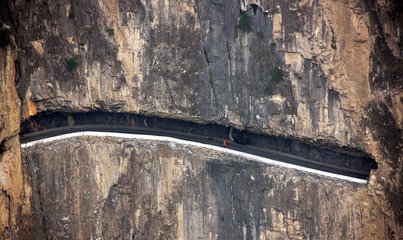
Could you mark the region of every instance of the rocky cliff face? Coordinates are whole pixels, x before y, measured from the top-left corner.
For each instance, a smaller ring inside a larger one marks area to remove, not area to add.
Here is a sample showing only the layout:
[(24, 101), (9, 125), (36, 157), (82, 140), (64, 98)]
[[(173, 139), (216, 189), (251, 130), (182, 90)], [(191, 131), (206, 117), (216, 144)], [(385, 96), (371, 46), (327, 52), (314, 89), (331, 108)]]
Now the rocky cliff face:
[[(123, 140), (118, 138), (82, 137), (63, 140), (49, 144), (43, 144), (24, 149), (24, 164), (30, 175), (33, 191), (32, 203), (34, 207), (35, 236), (39, 239), (226, 239), (381, 239), (387, 235), (381, 229), (386, 227), (384, 219), (378, 217), (382, 213), (365, 199), (367, 194), (366, 186), (324, 178), (293, 170), (265, 165), (237, 156), (216, 153), (200, 148), (158, 141)], [(369, 223), (377, 224), (377, 228), (373, 228)]]
[(20, 125), (20, 101), (17, 95), (14, 82), (15, 76), (14, 60), (15, 54), (12, 47), (0, 48), (0, 140), (0, 239), (11, 239), (17, 236), (20, 229), (24, 228), (25, 223), (22, 216), (30, 213), (29, 195), (30, 187), (26, 184), (22, 167), (20, 147), (18, 134)]
[[(401, 155), (402, 99), (402, 5), (397, 1), (330, 0), (276, 1), (269, 0), (245, 1), (166, 1), (162, 0), (70, 1), (60, 2), (40, 0), (2, 2), (1, 19), (12, 26), (18, 50), (16, 69), (17, 92), (22, 100), (22, 118), (44, 111), (66, 111), (75, 112), (95, 110), (140, 113), (177, 118), (200, 122), (212, 122), (284, 136), (291, 136), (309, 141), (321, 140), (344, 146), (359, 148), (373, 155), (380, 167), (372, 176), (366, 193), (354, 201), (367, 201), (382, 213), (376, 216), (384, 219), (385, 225), (369, 221), (367, 226), (385, 226), (379, 231), (390, 237), (401, 230), (402, 214), (402, 159)], [(18, 127), (17, 115), (8, 114), (1, 121)], [(11, 131), (15, 135), (17, 127), (2, 127)], [(6, 101), (18, 108), (17, 101)], [(6, 96), (4, 88), (0, 89), (2, 97)], [(17, 152), (11, 156), (19, 159)]]
[(20, 28), (21, 40), (21, 76), (19, 83), (19, 94), (25, 97), (25, 113), (48, 110), (85, 111), (97, 109), (164, 115), (204, 122), (210, 121), (257, 129), (278, 134), (315, 138), (333, 138), (342, 144), (363, 144), (361, 136), (356, 127), (359, 123), (356, 116), (350, 116), (364, 107), (372, 97), (369, 81), (371, 54), (374, 43), (370, 40), (368, 14), (364, 5), (356, 3), (357, 13), (348, 4), (340, 2), (283, 2), (279, 4), (272, 1), (238, 3), (231, 1), (214, 2), (188, 1), (171, 4), (165, 1), (70, 1), (63, 4), (54, 2), (16, 3), (14, 7), (18, 12), (18, 20), (29, 24)]

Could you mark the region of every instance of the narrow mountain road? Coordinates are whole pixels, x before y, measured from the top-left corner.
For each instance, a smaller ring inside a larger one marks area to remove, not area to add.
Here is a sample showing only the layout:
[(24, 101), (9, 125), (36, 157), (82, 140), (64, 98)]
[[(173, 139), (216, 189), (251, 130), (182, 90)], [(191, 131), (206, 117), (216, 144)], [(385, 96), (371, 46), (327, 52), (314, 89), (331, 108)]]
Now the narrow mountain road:
[[(110, 125), (94, 124), (92, 125), (76, 125), (65, 127), (59, 127), (26, 134), (20, 136), (21, 143), (23, 148), (32, 146), (38, 143), (51, 141), (64, 138), (83, 135), (96, 136), (113, 136), (131, 138), (138, 138), (154, 140), (177, 141), (181, 143), (201, 146), (234, 154), (246, 154), (247, 157), (256, 156), (263, 162), (268, 162), (264, 159), (270, 160), (270, 163), (276, 165), (275, 160), (279, 163), (285, 163), (285, 167), (291, 167), (305, 171), (312, 172), (361, 183), (365, 183), (369, 175), (371, 168), (365, 166), (361, 168), (354, 167), (354, 165), (350, 166), (348, 162), (344, 166), (334, 165), (324, 162), (313, 160), (287, 153), (251, 145), (245, 144), (240, 144), (230, 140), (231, 139), (222, 139), (177, 131), (171, 131), (162, 129), (142, 127), (118, 126)], [(224, 140), (227, 142), (224, 147)]]

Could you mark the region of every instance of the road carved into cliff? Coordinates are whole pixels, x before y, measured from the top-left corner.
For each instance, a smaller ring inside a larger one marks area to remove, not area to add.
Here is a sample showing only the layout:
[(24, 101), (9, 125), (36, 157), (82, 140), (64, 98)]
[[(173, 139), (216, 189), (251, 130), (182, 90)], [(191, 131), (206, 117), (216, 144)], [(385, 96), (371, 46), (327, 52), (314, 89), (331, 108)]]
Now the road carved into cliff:
[[(40, 143), (48, 142), (73, 136), (79, 136), (84, 133), (96, 135), (123, 136), (138, 139), (163, 139), (183, 144), (206, 147), (213, 150), (247, 157), (257, 161), (265, 162), (275, 165), (282, 164), (286, 166), (326, 176), (363, 183), (368, 179), (371, 170), (377, 167), (374, 160), (355, 150), (336, 148), (331, 149), (304, 143), (298, 140), (252, 133), (229, 127), (213, 124), (201, 124), (169, 119), (129, 114), (93, 113), (67, 114), (53, 113), (30, 119), (22, 124), (21, 139), (24, 148)], [(228, 149), (224, 147), (223, 140), (227, 143)]]
[(109, 132), (87, 131), (81, 131), (79, 132), (69, 133), (40, 139), (26, 142), (21, 145), (22, 148), (28, 148), (40, 144), (47, 144), (56, 141), (60, 141), (72, 138), (88, 136), (93, 137), (110, 137), (130, 139), (165, 142), (173, 143), (203, 148), (232, 155), (238, 157), (243, 157), (253, 161), (261, 162), (267, 164), (275, 166), (294, 169), (305, 172), (348, 181), (365, 184), (368, 180), (332, 173), (328, 172), (279, 161), (231, 149), (208, 144), (180, 139), (172, 137), (160, 136), (155, 135), (135, 134), (125, 133)]

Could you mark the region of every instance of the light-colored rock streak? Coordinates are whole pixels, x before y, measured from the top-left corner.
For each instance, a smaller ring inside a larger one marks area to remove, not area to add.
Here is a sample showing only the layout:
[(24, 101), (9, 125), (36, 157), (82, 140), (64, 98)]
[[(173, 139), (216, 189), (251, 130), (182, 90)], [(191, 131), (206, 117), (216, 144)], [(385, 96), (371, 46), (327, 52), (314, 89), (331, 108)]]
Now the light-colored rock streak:
[(179, 144), (194, 146), (212, 150), (232, 155), (246, 158), (250, 160), (264, 163), (275, 166), (294, 169), (327, 177), (337, 179), (358, 183), (362, 184), (366, 184), (368, 182), (366, 180), (335, 174), (313, 169), (308, 168), (292, 164), (280, 162), (275, 160), (262, 157), (238, 151), (216, 146), (195, 142), (174, 138), (170, 137), (149, 135), (137, 134), (118, 133), (106, 132), (86, 131), (79, 132), (64, 134), (58, 136), (46, 138), (22, 144), (21, 145), (22, 148), (28, 148), (38, 144), (42, 144), (65, 139), (76, 137), (88, 136), (97, 137), (111, 137), (131, 139), (145, 140), (149, 141), (172, 142)]

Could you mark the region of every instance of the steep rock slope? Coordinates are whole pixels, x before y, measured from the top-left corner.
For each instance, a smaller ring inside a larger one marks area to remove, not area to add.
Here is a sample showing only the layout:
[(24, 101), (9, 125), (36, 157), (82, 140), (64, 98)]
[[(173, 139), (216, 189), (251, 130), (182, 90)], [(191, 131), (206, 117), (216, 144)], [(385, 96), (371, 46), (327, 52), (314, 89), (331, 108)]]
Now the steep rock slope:
[(12, 239), (18, 236), (19, 232), (26, 224), (23, 220), (23, 215), (30, 213), (29, 195), (30, 189), (28, 184), (26, 184), (22, 167), (20, 147), (18, 134), (20, 125), (20, 101), (17, 95), (14, 83), (15, 76), (14, 59), (14, 49), (10, 47), (0, 48), (0, 239)]
[[(379, 209), (373, 209), (371, 203), (365, 200), (367, 186), (317, 176), (289, 169), (261, 164), (242, 157), (213, 152), (201, 148), (160, 141), (131, 140), (108, 137), (80, 137), (23, 148), (24, 164), (29, 171), (32, 185), (34, 189), (32, 203), (34, 212), (35, 232), (37, 239), (246, 239), (254, 240), (265, 239), (383, 239), (386, 233), (378, 230), (385, 224), (383, 219), (378, 217), (381, 213)], [(380, 226), (376, 230), (369, 222)]]
[(16, 67), (17, 92), (22, 100), (22, 114), (24, 118), (42, 111), (88, 111), (92, 110), (133, 112), (178, 118), (201, 122), (214, 122), (278, 135), (291, 136), (309, 141), (321, 140), (341, 145), (357, 147), (373, 155), (379, 164), (379, 169), (372, 175), (366, 194), (355, 201), (368, 201), (375, 210), (374, 214), (386, 222), (369, 221), (364, 224), (391, 238), (401, 231), (403, 221), (401, 136), (402, 120), (402, 39), (400, 34), (402, 23), (402, 5), (397, 1), (332, 0), (274, 1), (173, 1), (155, 0), (149, 1), (107, 0), (71, 1), (60, 2), (39, 0), (35, 1), (4, 1), (8, 13), (1, 15), (3, 20), (13, 27), (19, 52)]
[(334, 1), (277, 2), (263, 1), (251, 6), (248, 1), (242, 4), (232, 1), (180, 1), (173, 3), (166, 1), (68, 1), (63, 4), (54, 2), (16, 3), (14, 7), (18, 12), (18, 20), (29, 25), (19, 28), (21, 52), (21, 76), (19, 80), (19, 94), (25, 97), (25, 112), (57, 110), (72, 111), (106, 110), (111, 111), (140, 112), (204, 122), (210, 121), (250, 128), (283, 135), (326, 139), (343, 144), (363, 145), (363, 129), (358, 127), (366, 105), (374, 98), (370, 75), (373, 49), (377, 47), (371, 38), (368, 6), (358, 1), (350, 3)]

